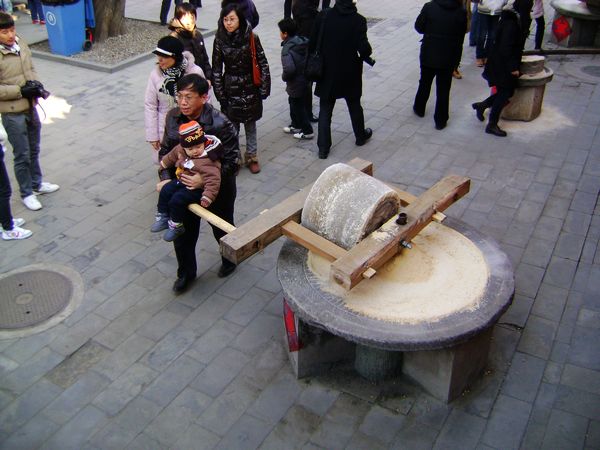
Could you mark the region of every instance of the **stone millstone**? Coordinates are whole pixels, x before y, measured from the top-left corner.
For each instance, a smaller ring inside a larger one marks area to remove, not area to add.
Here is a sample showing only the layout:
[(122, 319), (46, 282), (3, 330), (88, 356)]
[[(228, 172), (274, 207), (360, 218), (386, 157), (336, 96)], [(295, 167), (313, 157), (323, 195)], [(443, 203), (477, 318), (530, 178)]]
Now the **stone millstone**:
[(347, 165), (339, 163), (328, 167), (314, 183), (306, 199), (301, 218), (303, 226), (348, 250), (358, 243), (367, 235), (378, 228), (397, 213), (400, 207), (400, 198), (395, 191), (382, 182)]

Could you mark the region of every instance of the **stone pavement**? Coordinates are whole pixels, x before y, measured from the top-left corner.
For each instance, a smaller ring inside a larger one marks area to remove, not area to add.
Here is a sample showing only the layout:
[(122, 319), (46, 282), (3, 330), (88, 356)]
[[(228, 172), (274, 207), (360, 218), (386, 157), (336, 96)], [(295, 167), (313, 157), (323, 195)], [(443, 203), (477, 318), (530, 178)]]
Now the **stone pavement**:
[[(417, 84), (419, 36), (411, 28), (421, 3), (413, 0), (360, 0), (358, 6), (366, 16), (385, 19), (368, 30), (378, 64), (365, 70), (364, 103), (367, 125), (374, 129), (374, 138), (364, 147), (355, 147), (345, 106), (339, 103), (334, 118), (332, 155), (325, 162), (316, 158), (315, 142), (297, 142), (280, 131), (288, 122), (287, 101), (280, 77), (278, 21), (283, 12), (280, 0), (257, 0), (262, 22), (257, 29), (272, 67), (273, 89), (258, 127), (262, 173), (252, 176), (244, 169), (238, 179), (237, 223), (242, 223), (314, 180), (327, 165), (359, 156), (374, 162), (376, 176), (418, 194), (449, 172), (472, 177), (472, 192), (447, 212), (495, 238), (514, 264), (517, 290), (512, 306), (496, 325), (488, 370), (479, 382), (448, 406), (405, 381), (373, 385), (348, 372), (298, 381), (293, 377), (282, 340), (281, 290), (274, 271), (280, 241), (241, 265), (229, 279), (218, 279), (219, 252), (208, 227), (203, 226), (198, 247), (199, 277), (189, 292), (177, 297), (170, 290), (177, 268), (172, 247), (150, 232), (157, 195), (154, 191), (156, 176), (143, 132), (143, 95), (151, 60), (110, 75), (41, 60), (35, 61), (42, 79), (54, 96), (46, 105), (42, 165), (48, 180), (61, 184), (60, 192), (41, 198), (44, 208), (38, 212), (26, 211), (13, 195), (14, 215), (26, 218), (35, 235), (26, 241), (0, 243), (1, 273), (35, 263), (65, 264), (79, 271), (86, 285), (82, 305), (62, 323), (37, 335), (0, 341), (0, 449), (87, 449), (314, 448), (599, 449), (600, 445), (600, 261), (598, 242), (600, 231), (600, 82), (598, 56), (551, 57), (548, 63), (556, 75), (547, 87), (543, 114), (532, 123), (505, 123), (509, 136), (503, 139), (485, 134), (469, 105), (485, 96), (488, 89), (473, 64), (473, 51), (466, 46), (463, 59), (464, 78), (453, 83), (450, 125), (443, 131), (434, 130), (431, 102), (424, 120), (413, 115), (411, 107)], [(128, 1), (128, 15), (157, 19), (159, 2)], [(217, 20), (216, 0), (206, 0), (199, 20), (206, 29)]]

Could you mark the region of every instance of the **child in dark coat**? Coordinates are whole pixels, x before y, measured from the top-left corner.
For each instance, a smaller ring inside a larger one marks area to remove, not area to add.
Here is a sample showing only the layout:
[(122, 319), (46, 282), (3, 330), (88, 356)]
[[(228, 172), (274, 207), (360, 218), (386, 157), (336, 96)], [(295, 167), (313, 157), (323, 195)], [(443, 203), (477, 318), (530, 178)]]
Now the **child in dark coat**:
[(282, 78), (286, 85), (286, 90), (290, 107), (291, 124), (283, 129), (284, 133), (293, 134), (294, 138), (304, 140), (314, 138), (313, 129), (310, 122), (309, 112), (305, 107), (305, 99), (311, 89), (308, 81), (304, 75), (304, 68), (308, 46), (308, 39), (297, 34), (297, 24), (290, 18), (281, 20), (278, 24), (282, 41)]
[[(165, 241), (171, 242), (185, 232), (182, 221), (189, 204), (199, 202), (202, 207), (208, 207), (216, 198), (219, 192), (221, 181), (221, 164), (219, 160), (222, 147), (220, 140), (215, 136), (205, 134), (201, 126), (195, 120), (181, 125), (179, 129), (180, 143), (161, 159), (160, 164), (164, 170), (176, 166), (176, 178), (163, 186), (160, 192), (155, 222), (151, 228), (151, 232), (157, 232), (167, 229), (163, 237)], [(193, 174), (198, 173), (202, 176), (204, 184), (203, 189), (190, 189), (178, 180), (181, 173)]]

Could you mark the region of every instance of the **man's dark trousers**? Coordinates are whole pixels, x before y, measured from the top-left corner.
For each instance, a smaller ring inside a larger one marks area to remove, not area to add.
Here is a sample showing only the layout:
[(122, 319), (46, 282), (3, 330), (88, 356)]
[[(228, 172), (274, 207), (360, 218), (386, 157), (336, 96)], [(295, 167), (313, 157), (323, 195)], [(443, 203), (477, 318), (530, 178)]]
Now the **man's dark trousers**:
[(430, 95), (431, 86), (434, 78), (436, 79), (436, 102), (434, 116), (435, 123), (442, 126), (447, 123), (449, 116), (449, 97), (452, 80), (452, 76), (453, 68), (436, 69), (427, 67), (421, 67), (421, 76), (417, 93), (415, 98), (414, 105), (415, 112), (422, 116), (424, 115), (427, 102)]
[[(331, 124), (332, 116), (336, 101), (336, 99), (332, 99), (320, 98), (320, 107), (318, 127), (318, 149), (322, 152), (328, 152), (332, 146), (331, 133)], [(360, 96), (356, 98), (345, 98), (349, 112), (352, 126), (355, 137), (359, 139), (363, 137), (365, 129), (364, 122), (364, 113), (361, 105)]]

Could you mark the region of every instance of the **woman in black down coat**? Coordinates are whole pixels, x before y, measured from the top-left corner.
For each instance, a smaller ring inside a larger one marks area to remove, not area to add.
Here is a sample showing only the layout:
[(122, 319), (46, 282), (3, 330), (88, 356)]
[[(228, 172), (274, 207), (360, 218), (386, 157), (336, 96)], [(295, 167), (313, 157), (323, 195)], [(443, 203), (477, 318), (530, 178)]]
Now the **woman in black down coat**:
[(212, 70), (205, 46), (203, 37), (196, 27), (196, 7), (190, 3), (182, 3), (176, 7), (174, 16), (169, 25), (169, 29), (172, 30), (171, 36), (178, 38), (184, 44), (184, 50), (189, 51), (194, 57), (195, 64), (202, 68), (205, 75), (206, 80), (212, 83)]
[(502, 110), (514, 92), (520, 74), (519, 70), (522, 56), (522, 36), (519, 18), (515, 11), (519, 6), (521, 0), (517, 0), (513, 3), (509, 3), (504, 6), (495, 36), (484, 71), (482, 75), (488, 82), (489, 86), (495, 86), (496, 92), (482, 102), (472, 104), (478, 119), (483, 122), (485, 120), (484, 113), (486, 109), (491, 107), (488, 124), (485, 129), (486, 133), (502, 137), (508, 135), (505, 131), (499, 128), (498, 123)]
[(362, 72), (363, 60), (371, 55), (372, 49), (368, 40), (366, 19), (358, 13), (352, 0), (336, 0), (334, 7), (321, 12), (318, 16), (312, 31), (309, 43), (309, 52), (313, 53), (317, 46), (319, 31), (324, 20), (324, 29), (321, 50), (323, 61), (323, 71), (321, 79), (316, 82), (315, 95), (320, 98), (320, 107), (318, 131), (318, 140), (319, 158), (323, 159), (327, 158), (332, 144), (331, 139), (331, 120), (334, 107), (337, 99), (344, 98), (347, 104), (354, 134), (356, 139), (355, 143), (359, 146), (364, 145), (372, 137), (372, 129), (364, 127), (364, 113), (361, 105), (362, 87)]
[(420, 53), (421, 76), (413, 107), (414, 113), (420, 117), (424, 116), (426, 106), (430, 93), (432, 83), (434, 78), (436, 79), (436, 103), (434, 116), (435, 126), (438, 130), (445, 128), (449, 115), (449, 97), (452, 80), (452, 72), (457, 67), (461, 59), (463, 42), (467, 27), (467, 17), (466, 12), (459, 0), (432, 0), (424, 5), (415, 23), (415, 29), (423, 35)]
[[(240, 123), (243, 123), (246, 135), (246, 152), (244, 156), (245, 163), (252, 173), (258, 173), (260, 169), (257, 153), (257, 140), (256, 121), (262, 117), (263, 110), (262, 101), (267, 98), (270, 93), (270, 77), (269, 66), (258, 36), (252, 33), (252, 29), (236, 4), (229, 4), (222, 9), (214, 42), (212, 59), (213, 67), (213, 86), (215, 94), (221, 105), (221, 109), (233, 123), (239, 132)], [(253, 82), (253, 66), (250, 45), (251, 35), (255, 42), (257, 62), (260, 70), (261, 86), (255, 86)]]

